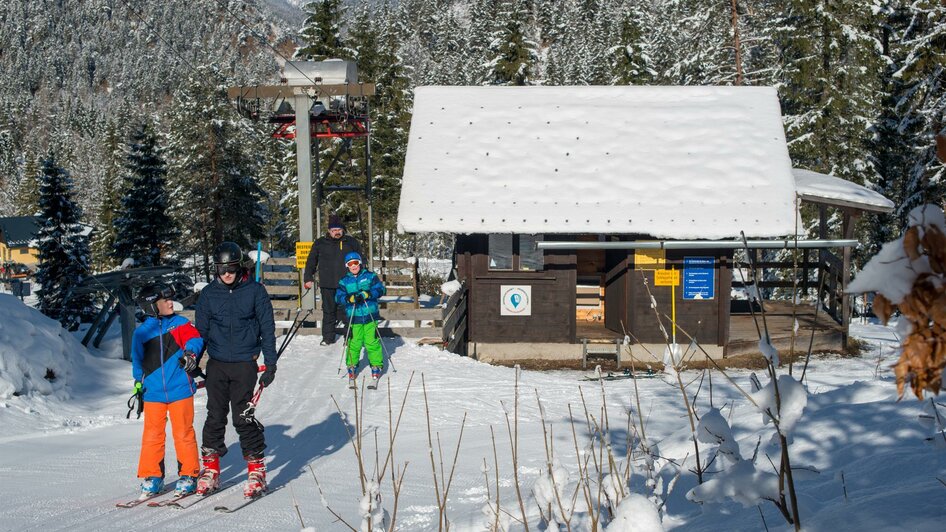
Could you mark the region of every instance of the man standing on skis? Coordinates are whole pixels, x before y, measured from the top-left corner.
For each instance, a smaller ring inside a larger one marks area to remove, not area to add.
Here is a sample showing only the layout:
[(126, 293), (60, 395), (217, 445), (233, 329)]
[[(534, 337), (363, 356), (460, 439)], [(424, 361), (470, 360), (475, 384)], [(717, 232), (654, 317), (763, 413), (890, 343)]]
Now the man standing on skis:
[(361, 248), (357, 240), (345, 234), (345, 225), (333, 214), (329, 219), (328, 234), (315, 241), (307, 258), (303, 277), (304, 287), (309, 290), (313, 285), (316, 269), (318, 270), (320, 294), (322, 307), (322, 338), (321, 345), (332, 345), (336, 340), (335, 327), (339, 317), (338, 309), (334, 297), (340, 279), (347, 273), (344, 258), (349, 253), (361, 253)]
[(217, 247), (213, 257), (217, 279), (202, 290), (196, 309), (196, 325), (205, 341), (209, 359), (206, 366), (207, 416), (202, 433), (201, 457), (203, 468), (197, 487), (198, 494), (207, 494), (219, 487), (220, 459), (228, 452), (224, 439), (228, 413), (232, 410), (233, 425), (238, 434), (243, 455), (248, 467), (248, 479), (243, 492), (249, 498), (266, 491), (264, 456), (265, 442), (262, 426), (241, 416), (253, 396), (258, 370), (257, 358), (262, 350), (266, 369), (259, 379), (260, 386), (267, 387), (273, 383), (276, 370), (275, 325), (272, 305), (264, 287), (250, 278), (248, 270), (243, 267), (244, 255), (239, 246), (232, 242), (224, 242)]
[(354, 382), (363, 344), (366, 349), (374, 383), (380, 378), (383, 365), (382, 349), (377, 330), (378, 319), (380, 319), (378, 301), (385, 293), (385, 288), (376, 274), (363, 268), (361, 255), (355, 251), (345, 255), (345, 265), (349, 272), (341, 279), (335, 294), (335, 302), (345, 306), (347, 319), (351, 325), (346, 359), (349, 380)]
[(144, 427), (137, 475), (143, 479), (140, 498), (150, 498), (163, 492), (165, 471), (165, 430), (167, 419), (170, 418), (177, 459), (179, 479), (175, 488), (175, 496), (194, 494), (199, 467), (198, 452), (194, 424), (194, 394), (196, 387), (191, 374), (196, 368), (196, 364), (188, 367), (180, 362), (193, 359), (194, 353), (201, 353), (204, 344), (193, 325), (185, 318), (175, 313), (173, 307), (174, 290), (168, 286), (159, 284), (144, 286), (138, 293), (137, 303), (148, 317), (134, 332), (131, 345), (132, 369), (136, 394), (142, 402), (144, 417)]

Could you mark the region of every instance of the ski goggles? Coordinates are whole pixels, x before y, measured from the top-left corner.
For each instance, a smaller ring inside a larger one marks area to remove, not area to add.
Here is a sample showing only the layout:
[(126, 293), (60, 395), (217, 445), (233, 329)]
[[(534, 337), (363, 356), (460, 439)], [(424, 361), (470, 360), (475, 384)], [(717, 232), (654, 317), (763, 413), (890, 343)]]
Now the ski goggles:
[(346, 262), (346, 267), (349, 267), (354, 264), (361, 265), (361, 261), (357, 259), (353, 259)]
[(162, 286), (156, 287), (154, 293), (141, 297), (140, 296), (140, 301), (147, 303), (153, 303), (160, 299), (170, 300), (174, 298), (175, 292), (173, 288), (169, 286), (164, 285)]
[(225, 264), (216, 264), (216, 271), (218, 276), (221, 276), (225, 274), (234, 274), (240, 271), (240, 265), (237, 263), (229, 263)]

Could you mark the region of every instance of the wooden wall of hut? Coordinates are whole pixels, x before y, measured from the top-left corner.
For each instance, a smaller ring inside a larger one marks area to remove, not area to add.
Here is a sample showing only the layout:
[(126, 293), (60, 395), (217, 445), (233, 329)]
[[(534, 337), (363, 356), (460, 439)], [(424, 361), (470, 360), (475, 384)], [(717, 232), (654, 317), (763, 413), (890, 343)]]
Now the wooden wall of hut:
[[(475, 234), (471, 235), (458, 235), (456, 242), (458, 276), (467, 282), (470, 288), (469, 305), (470, 327), (470, 342), (501, 343), (571, 343), (575, 341), (576, 313), (575, 287), (576, 283), (576, 255), (572, 252), (546, 252), (544, 256), (544, 269), (537, 271), (489, 270), (488, 235)], [(501, 316), (502, 285), (526, 285), (531, 287), (531, 316)]]

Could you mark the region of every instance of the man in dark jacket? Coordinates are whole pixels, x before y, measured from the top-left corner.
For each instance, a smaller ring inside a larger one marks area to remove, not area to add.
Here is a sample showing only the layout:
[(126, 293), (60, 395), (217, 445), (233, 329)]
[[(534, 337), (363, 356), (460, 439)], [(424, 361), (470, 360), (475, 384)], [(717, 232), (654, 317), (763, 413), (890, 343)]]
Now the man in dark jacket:
[(232, 409), (233, 425), (239, 436), (241, 448), (248, 465), (248, 481), (245, 485), (244, 493), (250, 498), (266, 490), (263, 454), (266, 445), (261, 425), (240, 416), (253, 396), (258, 370), (257, 358), (262, 351), (266, 368), (258, 383), (264, 387), (272, 384), (276, 370), (275, 325), (272, 305), (264, 287), (250, 278), (248, 270), (243, 267), (244, 256), (239, 246), (232, 242), (224, 242), (213, 252), (217, 279), (202, 290), (196, 309), (196, 326), (205, 343), (209, 359), (206, 366), (207, 416), (202, 433), (202, 471), (196, 492), (203, 495), (219, 487), (220, 464), (219, 460), (227, 451), (224, 439), (228, 413)]
[(315, 241), (307, 259), (303, 279), (306, 290), (313, 286), (314, 274), (318, 270), (320, 292), (322, 307), (322, 340), (321, 345), (329, 345), (335, 342), (336, 338), (335, 326), (340, 316), (338, 306), (335, 302), (335, 293), (340, 279), (348, 273), (345, 264), (344, 259), (347, 254), (354, 252), (361, 254), (361, 248), (357, 240), (350, 236), (344, 234), (345, 230), (344, 224), (334, 215), (329, 218), (328, 234)]

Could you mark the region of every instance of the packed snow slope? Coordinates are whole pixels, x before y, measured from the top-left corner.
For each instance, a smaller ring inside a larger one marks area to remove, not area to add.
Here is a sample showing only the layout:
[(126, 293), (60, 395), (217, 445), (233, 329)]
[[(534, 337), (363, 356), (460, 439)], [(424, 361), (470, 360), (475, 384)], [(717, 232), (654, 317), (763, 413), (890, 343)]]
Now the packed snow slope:
[[(215, 514), (210, 499), (186, 510), (150, 508), (117, 509), (114, 503), (133, 495), (142, 421), (124, 418), (132, 381), (129, 363), (90, 355), (60, 334), (65, 351), (49, 360), (64, 360), (63, 387), (48, 394), (39, 390), (0, 399), (0, 498), (0, 530), (300, 530), (302, 525), (293, 504), (293, 494), (305, 526), (320, 530), (345, 530), (322, 504), (311, 470), (319, 477), (327, 504), (356, 529), (361, 527), (361, 485), (349, 433), (360, 423), (367, 471), (375, 471), (375, 437), (384, 460), (388, 437), (388, 394), (390, 390), (395, 418), (406, 391), (406, 403), (394, 447), (394, 464), (399, 472), (408, 463), (397, 507), (396, 525), (398, 530), (436, 530), (438, 514), (434, 493), (424, 396), (426, 391), (436, 462), (440, 468), (439, 439), (447, 477), (465, 415), (465, 425), (446, 510), (454, 530), (485, 530), (487, 491), (483, 469), (491, 476), (490, 497), (495, 498), (492, 428), (496, 436), (501, 506), (517, 519), (521, 514), (515, 493), (504, 406), (514, 420), (516, 369), (486, 365), (431, 348), (390, 340), (383, 343), (392, 359), (378, 391), (367, 391), (357, 421), (354, 396), (338, 373), (341, 345), (319, 347), (317, 337), (297, 337), (281, 358), (274, 385), (264, 393), (256, 415), (266, 426), (269, 477), (273, 493), (234, 514)], [(888, 365), (895, 359), (891, 329), (864, 324), (856, 332), (869, 345), (868, 354), (858, 358), (817, 357), (807, 371), (808, 405), (793, 431), (792, 457), (805, 530), (942, 530), (946, 492), (946, 455), (925, 440), (930, 432), (917, 420), (923, 404), (908, 400), (897, 403)], [(589, 411), (598, 418), (604, 393), (610, 424), (609, 434), (617, 460), (623, 460), (627, 446), (627, 410), (636, 410), (632, 380), (593, 382), (579, 380), (583, 372), (521, 372), (519, 382), (519, 484), (533, 530), (539, 519), (534, 495), (545, 496), (535, 480), (546, 470), (538, 392), (562, 474), (577, 479), (569, 410), (571, 405), (578, 439), (587, 438), (582, 392)], [(666, 499), (662, 527), (683, 530), (763, 530), (759, 508), (732, 503), (697, 505), (685, 497), (696, 486), (688, 421), (673, 378), (638, 379), (647, 436), (663, 458), (684, 465), (682, 475), (666, 495), (670, 477), (661, 477), (659, 496)], [(710, 412), (710, 399), (730, 423), (743, 456), (751, 456), (760, 437), (764, 444), (773, 430), (718, 372), (701, 382), (697, 371), (682, 373), (700, 414)], [(3, 368), (21, 364), (28, 354), (13, 346), (52, 347), (47, 324), (30, 309), (12, 312), (8, 299), (0, 295)], [(633, 522), (646, 513), (652, 527), (660, 524), (647, 498), (629, 495), (619, 521)], [(234, 433), (227, 434), (230, 451), (222, 460), (224, 479), (242, 480), (245, 468)], [(784, 519), (769, 502), (759, 506), (769, 529), (786, 529)], [(382, 504), (390, 514), (394, 510), (389, 467), (381, 486)], [(204, 421), (205, 394), (197, 392), (197, 431)], [(732, 371), (733, 381), (749, 389), (750, 371)], [(630, 480), (635, 491), (644, 492), (642, 478), (635, 471)], [(511, 518), (503, 518), (515, 531), (522, 528)], [(172, 445), (169, 440), (168, 464), (174, 464)], [(584, 523), (580, 508), (573, 524)]]

